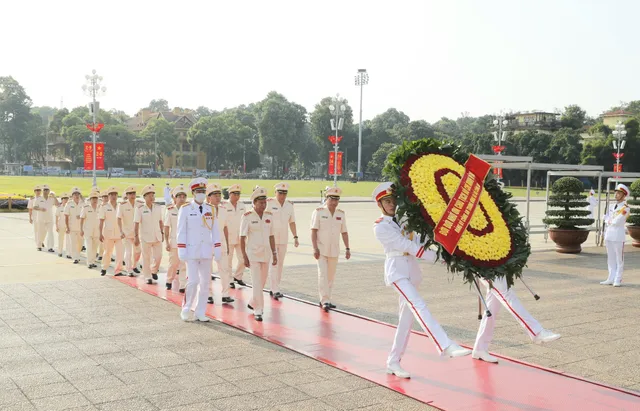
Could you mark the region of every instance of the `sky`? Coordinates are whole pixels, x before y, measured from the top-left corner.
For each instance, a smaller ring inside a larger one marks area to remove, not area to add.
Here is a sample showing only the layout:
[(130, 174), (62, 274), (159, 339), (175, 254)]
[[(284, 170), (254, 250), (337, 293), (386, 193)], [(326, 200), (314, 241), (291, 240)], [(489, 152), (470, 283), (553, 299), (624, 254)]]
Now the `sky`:
[(366, 68), (371, 78), (363, 93), (363, 119), (369, 119), (393, 106), (414, 120), (423, 119), (433, 123), (442, 117), (457, 118), (463, 113), (473, 116), (512, 111), (553, 110), (577, 103), (593, 117), (622, 102), (640, 99), (640, 25), (640, 2), (636, 0), (393, 0), (288, 0), (74, 1), (31, 0), (3, 2), (0, 29), (0, 76), (12, 76), (25, 88), (35, 106), (74, 107), (89, 102), (81, 87), (92, 68), (104, 77), (105, 95), (100, 98), (102, 109), (118, 108), (131, 115), (154, 99), (165, 98), (171, 106), (194, 108), (202, 105), (217, 110), (258, 101), (274, 90), (311, 110), (324, 97), (339, 94), (351, 103), (356, 121), (361, 90), (353, 83), (357, 69)]

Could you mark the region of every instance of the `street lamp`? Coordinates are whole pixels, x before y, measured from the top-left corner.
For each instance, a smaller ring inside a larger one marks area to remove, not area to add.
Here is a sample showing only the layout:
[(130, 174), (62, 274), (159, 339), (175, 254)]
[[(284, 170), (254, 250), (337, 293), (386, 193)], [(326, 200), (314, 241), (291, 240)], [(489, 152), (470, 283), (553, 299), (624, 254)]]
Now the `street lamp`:
[(625, 125), (620, 121), (618, 121), (612, 133), (614, 137), (613, 144), (613, 148), (618, 151), (613, 154), (616, 160), (616, 165), (613, 172), (622, 172), (620, 161), (624, 154), (625, 153), (621, 153), (625, 146), (626, 141), (625, 139), (627, 132), (625, 129)]
[(359, 69), (358, 73), (355, 77), (355, 85), (360, 87), (360, 101), (359, 124), (358, 149), (358, 166), (357, 170), (358, 174), (358, 179), (362, 178), (361, 177), (361, 163), (362, 141), (362, 112), (363, 90), (363, 86), (368, 84), (369, 80), (369, 76), (365, 69)]
[[(106, 92), (106, 87), (101, 87), (100, 84), (104, 77), (96, 75), (96, 71), (94, 68), (91, 75), (85, 75), (86, 82), (82, 87), (83, 91), (91, 97), (92, 97), (92, 103), (90, 103), (90, 110), (92, 113), (93, 123), (94, 128), (96, 124), (96, 114), (99, 109), (99, 105), (95, 98), (105, 92)], [(92, 151), (93, 155), (93, 168), (92, 172), (93, 182), (93, 187), (97, 186), (96, 171), (96, 142), (97, 132), (93, 129), (92, 137), (93, 147)]]
[[(501, 144), (506, 138), (507, 131), (505, 130), (509, 122), (503, 114), (499, 114), (493, 121), (493, 127), (497, 130), (492, 132), (494, 139), (497, 143), (497, 145), (492, 146), (494, 153), (499, 157), (506, 147)], [(500, 174), (498, 174), (498, 182), (500, 182)]]
[(336, 131), (333, 141), (334, 145), (334, 187), (338, 186), (337, 185), (337, 166), (338, 152), (339, 132), (343, 127), (345, 118), (341, 117), (346, 111), (346, 100), (340, 98), (338, 93), (329, 107), (330, 113), (336, 117), (330, 120), (332, 130)]

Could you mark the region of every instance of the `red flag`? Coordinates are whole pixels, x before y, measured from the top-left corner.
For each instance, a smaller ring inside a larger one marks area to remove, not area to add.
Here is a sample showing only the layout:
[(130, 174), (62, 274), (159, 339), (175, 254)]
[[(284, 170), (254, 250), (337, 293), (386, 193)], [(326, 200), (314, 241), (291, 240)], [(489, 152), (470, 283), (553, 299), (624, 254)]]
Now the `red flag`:
[[(338, 162), (334, 162), (335, 156), (335, 152), (331, 151), (330, 153), (329, 151), (328, 170), (328, 174), (330, 175), (334, 175), (334, 171), (338, 175), (342, 175), (342, 160), (343, 154), (342, 152), (338, 152), (337, 161)], [(334, 163), (335, 163), (336, 167), (336, 170), (334, 170)]]
[(93, 170), (93, 143), (91, 142), (85, 142), (84, 145), (84, 169), (88, 171), (89, 170)]
[(104, 170), (104, 143), (96, 143), (96, 170)]

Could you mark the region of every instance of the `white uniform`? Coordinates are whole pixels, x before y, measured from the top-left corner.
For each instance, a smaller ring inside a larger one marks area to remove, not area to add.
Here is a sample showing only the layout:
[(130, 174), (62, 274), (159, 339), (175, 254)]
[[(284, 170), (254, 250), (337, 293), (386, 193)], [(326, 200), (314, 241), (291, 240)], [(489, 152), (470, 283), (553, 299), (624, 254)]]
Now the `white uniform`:
[(175, 205), (171, 205), (166, 207), (163, 221), (166, 233), (166, 227), (169, 227), (170, 236), (169, 241), (170, 250), (169, 255), (169, 266), (167, 272), (167, 283), (172, 283), (175, 279), (177, 273), (179, 277), (179, 289), (182, 289), (186, 287), (186, 266), (185, 262), (180, 260), (178, 256), (177, 239), (177, 226), (179, 209)]
[(165, 207), (166, 207), (172, 204), (173, 204), (171, 193), (172, 189), (171, 190), (170, 186), (166, 185), (164, 188), (164, 190), (163, 195), (164, 193)]
[(289, 238), (290, 224), (295, 222), (295, 215), (293, 203), (289, 200), (285, 200), (284, 204), (280, 204), (276, 198), (269, 198), (267, 202), (267, 210), (273, 213), (274, 227), (274, 237), (277, 255), (277, 264), (270, 267), (269, 272), (272, 293), (280, 292), (280, 284), (282, 276), (284, 259), (286, 255), (288, 242)]
[[(212, 257), (218, 262), (221, 256), (221, 246), (217, 224), (210, 205), (204, 203), (200, 205), (194, 200), (180, 208), (178, 213), (177, 236), (178, 255), (181, 260), (186, 262), (188, 275), (186, 291), (182, 306), (182, 312), (188, 314), (197, 296), (195, 311), (196, 318), (205, 316), (208, 290), (211, 279), (210, 269)], [(198, 284), (200, 287), (197, 294)]]
[(390, 366), (399, 364), (408, 342), (414, 317), (433, 343), (440, 354), (453, 343), (444, 330), (432, 316), (417, 289), (422, 279), (421, 272), (417, 260), (422, 259), (434, 263), (438, 254), (421, 246), (418, 236), (407, 232), (390, 216), (383, 216), (376, 220), (373, 228), (376, 239), (383, 245), (386, 256), (385, 265), (385, 285), (393, 286), (399, 295), (399, 319), (393, 345), (386, 364)]
[(121, 274), (122, 270), (122, 263), (124, 255), (123, 244), (120, 231), (117, 222), (117, 211), (118, 205), (113, 206), (110, 202), (100, 207), (99, 214), (99, 219), (104, 220), (102, 233), (104, 240), (104, 253), (102, 261), (102, 270), (105, 271), (110, 266), (112, 253), (115, 247), (116, 257), (114, 275)]
[(592, 189), (588, 197), (589, 206), (588, 206), (590, 213), (590, 218), (595, 218), (596, 214), (596, 210), (599, 200), (595, 197), (595, 193)]
[(70, 244), (70, 251), (73, 261), (79, 261), (80, 255), (80, 251), (82, 247), (82, 239), (80, 235), (81, 228), (80, 225), (80, 214), (84, 203), (80, 200), (77, 204), (72, 197), (65, 207), (64, 213), (67, 218), (68, 216), (68, 224)]
[(340, 253), (340, 238), (342, 233), (347, 233), (346, 216), (344, 212), (336, 207), (333, 216), (326, 205), (317, 209), (312, 213), (311, 224), (311, 230), (317, 230), (317, 244), (320, 254), (317, 261), (318, 271), (318, 280), (319, 300), (321, 304), (331, 303), (331, 296), (336, 273), (337, 269), (337, 265)]
[(31, 214), (31, 219), (33, 227), (34, 235), (34, 241), (36, 245), (37, 249), (42, 247), (42, 243), (38, 241), (40, 240), (40, 238), (38, 228), (39, 230), (39, 226), (37, 222), (38, 212), (33, 210), (34, 205), (35, 201), (35, 197), (33, 197), (28, 200), (27, 207), (27, 209), (32, 211)]
[(630, 212), (629, 208), (625, 200), (618, 203), (610, 205), (608, 210), (604, 217), (606, 225), (606, 229), (604, 234), (604, 238), (607, 250), (608, 262), (608, 277), (607, 282), (611, 282), (615, 285), (620, 285), (624, 266), (624, 245), (626, 236), (625, 229), (625, 224)]
[[(240, 245), (240, 225), (242, 216), (246, 211), (246, 205), (238, 200), (235, 207), (229, 202), (224, 202), (227, 217), (226, 220), (229, 244), (228, 269), (234, 278), (238, 280), (242, 280), (245, 267), (243, 256)], [(234, 253), (236, 254), (237, 262), (237, 266), (234, 272), (232, 265)]]
[[(152, 204), (151, 209), (145, 204), (140, 207), (136, 208), (134, 214), (134, 223), (139, 223), (139, 238), (142, 250), (143, 270), (144, 277), (147, 281), (152, 279), (152, 275), (157, 275), (162, 259), (162, 248), (163, 234), (160, 227), (163, 219), (162, 212), (159, 205)], [(153, 257), (153, 266), (151, 265)]]
[[(229, 293), (231, 278), (231, 272), (229, 266), (229, 255), (227, 251), (227, 244), (224, 235), (224, 229), (226, 226), (227, 220), (227, 215), (226, 206), (222, 203), (217, 206), (217, 211), (214, 206), (211, 206), (214, 211), (215, 217), (217, 224), (221, 246), (221, 257), (219, 261), (216, 261), (218, 271), (222, 284), (222, 297), (229, 297)], [(210, 285), (210, 297), (213, 297), (213, 280)]]
[(122, 230), (125, 236), (123, 240), (125, 270), (131, 274), (140, 257), (141, 253), (140, 246), (135, 246), (135, 242), (134, 221), (133, 223), (135, 209), (141, 205), (141, 204), (134, 202), (133, 204), (128, 200), (119, 203), (117, 211), (117, 217), (121, 222)]
[(95, 209), (93, 208), (91, 204), (85, 204), (82, 208), (80, 216), (83, 227), (84, 237), (87, 249), (86, 253), (88, 266), (95, 264), (96, 260), (100, 241), (99, 220), (98, 215), (100, 206), (97, 205)]
[(38, 244), (45, 244), (45, 248), (52, 251), (54, 247), (53, 226), (54, 228), (54, 212), (55, 200), (53, 196), (49, 195), (46, 199), (42, 196), (35, 198), (33, 205), (33, 214), (37, 213), (38, 235)]
[[(62, 256), (66, 254), (67, 256), (71, 256), (69, 251), (70, 243), (69, 236), (66, 232), (66, 225), (64, 211), (64, 207), (61, 203), (57, 208), (55, 218), (56, 218), (58, 238), (58, 248), (57, 250), (59, 255)], [(66, 252), (65, 249), (65, 244), (66, 246)]]

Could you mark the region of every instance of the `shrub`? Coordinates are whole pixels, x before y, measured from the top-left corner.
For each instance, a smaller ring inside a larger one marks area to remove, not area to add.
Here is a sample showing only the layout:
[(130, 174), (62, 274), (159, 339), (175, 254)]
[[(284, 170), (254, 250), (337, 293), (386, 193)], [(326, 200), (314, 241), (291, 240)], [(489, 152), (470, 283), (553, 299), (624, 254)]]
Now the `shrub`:
[(551, 188), (552, 193), (549, 198), (548, 207), (556, 207), (546, 211), (546, 217), (542, 221), (547, 225), (553, 225), (560, 229), (565, 229), (578, 230), (580, 226), (588, 226), (594, 223), (594, 219), (585, 217), (590, 216), (590, 211), (583, 208), (589, 205), (583, 190), (583, 185), (581, 181), (573, 177), (563, 177), (556, 181)]
[(640, 226), (640, 179), (632, 183), (630, 187), (630, 196), (633, 197), (626, 202), (631, 206), (631, 212), (629, 218), (627, 219), (627, 223), (633, 226)]

